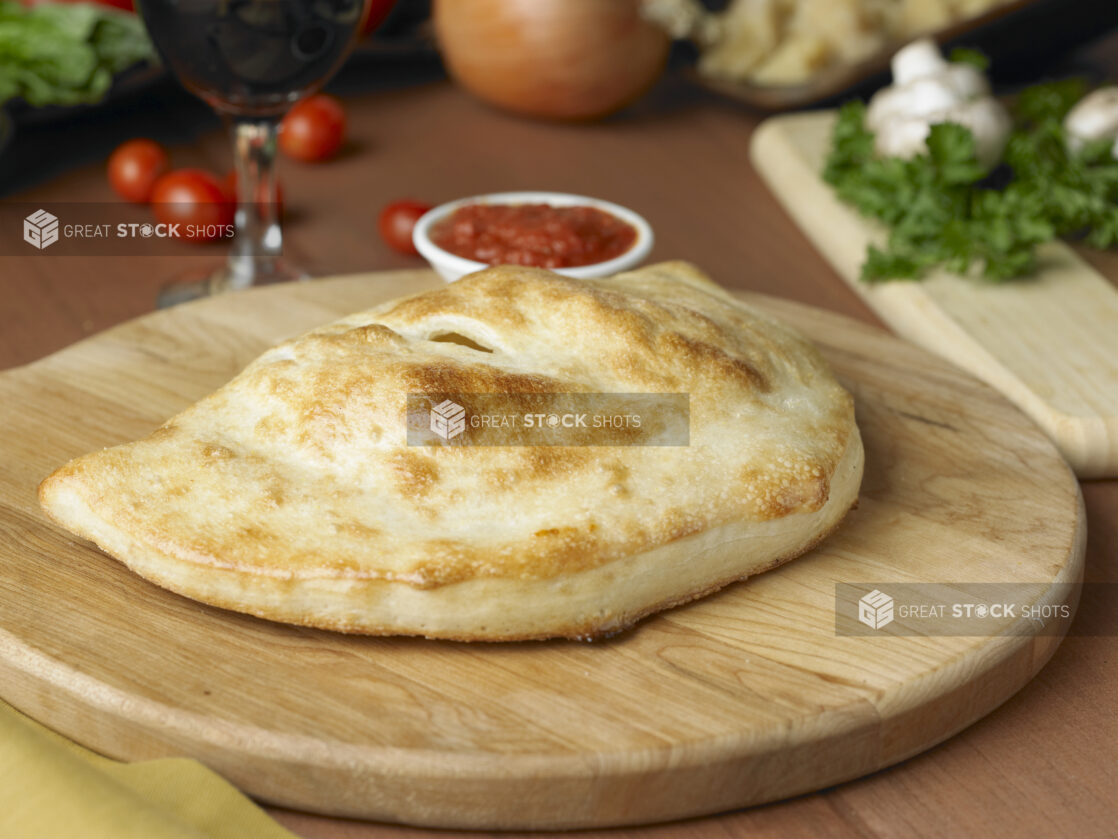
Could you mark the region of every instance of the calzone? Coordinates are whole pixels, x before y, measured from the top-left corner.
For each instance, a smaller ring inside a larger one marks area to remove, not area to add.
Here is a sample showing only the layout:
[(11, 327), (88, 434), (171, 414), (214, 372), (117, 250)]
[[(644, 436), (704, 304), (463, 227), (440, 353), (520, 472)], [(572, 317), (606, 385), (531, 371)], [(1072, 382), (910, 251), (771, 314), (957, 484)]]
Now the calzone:
[[(572, 280), (541, 269), (497, 266), (433, 291), (392, 301), (309, 332), (266, 351), (228, 384), (171, 419), (147, 438), (82, 456), (50, 474), (39, 489), (48, 516), (162, 587), (202, 602), (278, 621), (346, 632), (482, 641), (601, 637), (785, 562), (807, 551), (837, 526), (855, 502), (864, 464), (852, 397), (836, 381), (818, 351), (795, 331), (733, 298), (691, 266), (677, 261), (594, 281)], [(627, 445), (623, 435), (572, 445), (533, 445), (530, 437), (511, 430), (505, 445), (469, 445), (470, 427), (450, 446), (408, 444), (408, 394), (504, 394), (513, 402), (540, 394), (685, 394), (689, 408), (683, 445)]]

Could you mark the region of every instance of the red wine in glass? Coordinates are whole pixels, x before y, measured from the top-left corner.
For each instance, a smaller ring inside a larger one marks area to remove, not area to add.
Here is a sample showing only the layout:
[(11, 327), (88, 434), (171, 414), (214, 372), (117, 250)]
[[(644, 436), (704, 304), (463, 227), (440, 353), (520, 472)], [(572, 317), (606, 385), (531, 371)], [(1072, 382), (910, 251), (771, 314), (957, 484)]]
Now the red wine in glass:
[(227, 290), (307, 276), (281, 258), (282, 236), (277, 210), (274, 165), (278, 121), (295, 101), (317, 89), (334, 74), (352, 47), (364, 14), (364, 0), (138, 0), (137, 7), (166, 65), (183, 84), (226, 118), (233, 139), (238, 188), (235, 241), (226, 265), (206, 281), (169, 287), (160, 302), (167, 303)]

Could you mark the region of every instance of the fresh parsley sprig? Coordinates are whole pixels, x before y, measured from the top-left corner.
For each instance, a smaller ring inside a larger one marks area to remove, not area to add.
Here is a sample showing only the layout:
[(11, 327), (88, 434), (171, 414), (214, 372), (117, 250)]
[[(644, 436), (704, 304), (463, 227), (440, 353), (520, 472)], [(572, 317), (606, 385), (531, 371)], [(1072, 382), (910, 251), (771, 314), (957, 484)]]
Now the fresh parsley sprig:
[(878, 157), (874, 149), (874, 136), (865, 126), (865, 104), (851, 101), (840, 110), (823, 176), (843, 201), (890, 228), (885, 247), (869, 246), (861, 273), (866, 282), (920, 278), (939, 265), (954, 273), (1002, 281), (1032, 273), (1036, 267), (1036, 246), (1058, 237), (1073, 237), (1103, 249), (1118, 244), (1118, 165), (1109, 142), (1089, 145), (1077, 154), (1068, 153), (1062, 120), (1087, 89), (1079, 79), (1035, 86), (1022, 92), (1012, 107), (1015, 124), (1002, 164), (991, 172), (977, 161), (975, 137), (967, 127), (949, 122), (931, 127), (926, 153), (908, 160)]

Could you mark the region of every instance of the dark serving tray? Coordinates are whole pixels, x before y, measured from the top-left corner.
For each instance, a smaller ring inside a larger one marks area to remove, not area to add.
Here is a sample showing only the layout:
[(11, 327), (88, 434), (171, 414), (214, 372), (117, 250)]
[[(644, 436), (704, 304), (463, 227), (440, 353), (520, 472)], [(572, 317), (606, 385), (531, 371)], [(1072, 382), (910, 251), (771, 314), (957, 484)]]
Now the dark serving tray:
[[(1030, 70), (1059, 54), (1102, 35), (1118, 25), (1118, 0), (1017, 0), (930, 34), (947, 49), (962, 45), (978, 49), (991, 58), (994, 75), (999, 78), (1030, 77)], [(704, 87), (764, 110), (781, 110), (833, 103), (839, 99), (869, 92), (887, 82), (890, 57), (904, 42), (894, 42), (866, 61), (825, 70), (808, 83), (794, 86), (765, 86), (708, 79), (693, 71), (692, 78)]]

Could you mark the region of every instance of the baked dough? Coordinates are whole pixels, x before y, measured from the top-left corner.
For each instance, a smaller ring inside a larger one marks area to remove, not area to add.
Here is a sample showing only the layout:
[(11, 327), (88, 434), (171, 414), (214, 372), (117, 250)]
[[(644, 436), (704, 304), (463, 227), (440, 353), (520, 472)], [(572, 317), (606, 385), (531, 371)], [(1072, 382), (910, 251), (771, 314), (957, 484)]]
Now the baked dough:
[[(570, 280), (544, 270), (506, 266), (481, 271), (445, 287), (358, 313), (271, 348), (231, 381), (142, 440), (86, 455), (56, 470), (39, 488), (41, 504), (53, 519), (167, 589), (210, 604), (274, 620), (349, 632), (483, 641), (599, 637), (620, 631), (648, 614), (695, 599), (806, 552), (837, 525), (856, 500), (864, 460), (851, 397), (837, 384), (817, 350), (794, 331), (736, 300), (689, 265), (677, 261), (595, 281)], [(691, 397), (689, 446), (407, 446), (405, 398), (407, 393), (687, 393)]]

